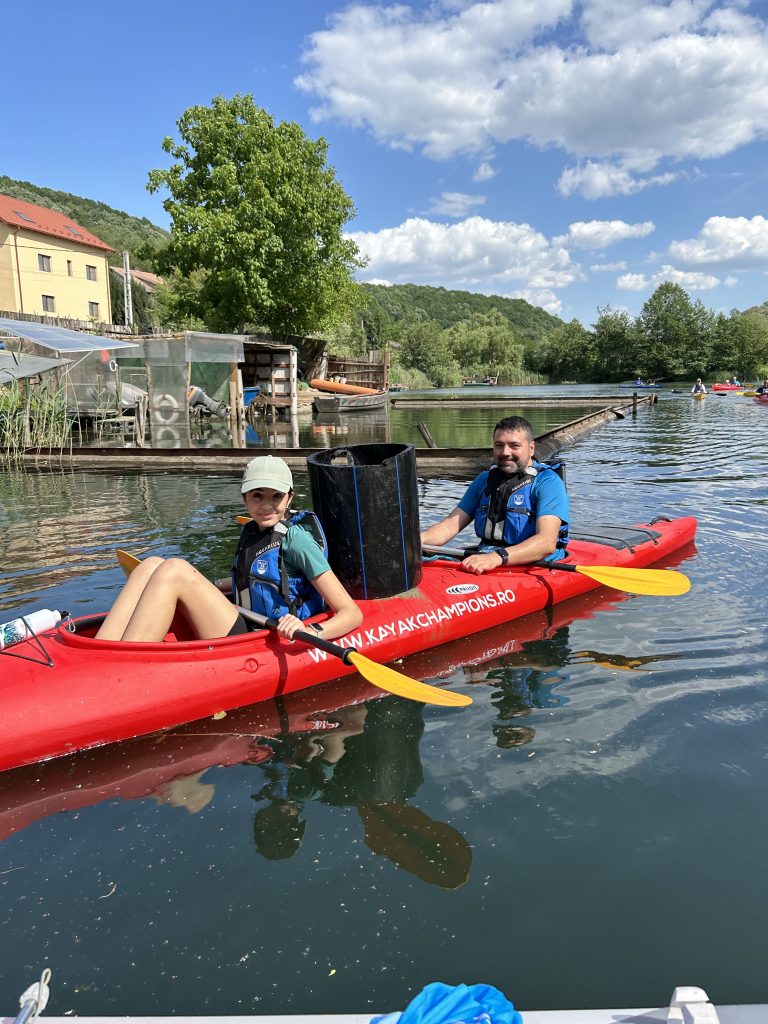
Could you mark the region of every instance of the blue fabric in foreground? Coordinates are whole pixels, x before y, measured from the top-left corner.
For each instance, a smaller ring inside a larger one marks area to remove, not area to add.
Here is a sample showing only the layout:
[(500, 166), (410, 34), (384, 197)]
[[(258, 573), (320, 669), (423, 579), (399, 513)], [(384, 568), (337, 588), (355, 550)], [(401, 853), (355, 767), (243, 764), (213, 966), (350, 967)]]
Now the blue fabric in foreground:
[(451, 986), (437, 982), (428, 985), (413, 999), (402, 1013), (393, 1013), (373, 1018), (369, 1024), (523, 1024), (523, 1018), (501, 992), (492, 986), (483, 984)]

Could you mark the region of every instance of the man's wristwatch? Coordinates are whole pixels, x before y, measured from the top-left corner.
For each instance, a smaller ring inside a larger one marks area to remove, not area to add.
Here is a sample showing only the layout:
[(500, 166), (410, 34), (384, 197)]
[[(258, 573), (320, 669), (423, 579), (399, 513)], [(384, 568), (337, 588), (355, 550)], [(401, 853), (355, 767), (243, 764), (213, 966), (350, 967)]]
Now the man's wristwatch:
[(323, 632), (322, 624), (318, 623), (308, 623), (308, 626), (319, 634)]
[(507, 565), (509, 557), (509, 553), (507, 549), (503, 547), (495, 548), (495, 553), (498, 554), (501, 559), (501, 565), (503, 566)]

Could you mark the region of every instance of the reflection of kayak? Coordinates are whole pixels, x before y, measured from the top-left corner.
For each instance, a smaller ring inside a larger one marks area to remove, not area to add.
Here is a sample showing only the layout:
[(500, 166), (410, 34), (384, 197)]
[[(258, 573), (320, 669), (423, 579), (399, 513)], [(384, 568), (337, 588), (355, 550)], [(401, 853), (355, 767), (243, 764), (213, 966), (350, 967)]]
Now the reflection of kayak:
[[(125, 643), (92, 639), (101, 617), (96, 615), (44, 633), (39, 638), (42, 650), (33, 637), (0, 653), (3, 670), (0, 686), (0, 770), (82, 749), (127, 739), (289, 693), (353, 673), (354, 669), (333, 657), (299, 643), (289, 645), (268, 631), (209, 641), (172, 639), (159, 643)], [(392, 598), (360, 601), (364, 625), (340, 641), (383, 663), (501, 624), (596, 588), (598, 584), (586, 575), (532, 567), (513, 567), (478, 576), (463, 571), (457, 563), (438, 561), (425, 564), (420, 586)], [(690, 517), (632, 527), (595, 527), (569, 545), (571, 561), (584, 565), (649, 566), (694, 538), (697, 521)]]
[[(74, 811), (111, 799), (135, 800), (150, 796), (170, 806), (179, 806), (181, 790), (185, 807), (191, 808), (190, 791), (208, 785), (199, 779), (208, 767), (266, 763), (272, 756), (272, 748), (264, 739), (336, 728), (327, 717), (343, 707), (386, 696), (357, 675), (234, 711), (221, 720), (210, 718), (156, 734), (79, 753), (39, 765), (30, 765), (0, 774), (0, 841), (55, 813)], [(592, 618), (601, 611), (613, 609), (629, 598), (625, 593), (601, 588), (521, 618), (512, 632), (505, 624), (408, 657), (399, 668), (415, 679), (436, 681), (458, 673), (468, 683), (490, 682), (481, 666), (501, 658), (516, 658), (525, 664), (541, 645), (571, 623)], [(687, 545), (656, 565), (672, 568), (693, 553), (693, 545)]]
[(326, 717), (340, 708), (385, 695), (358, 676), (238, 710), (217, 721), (211, 718), (164, 733), (143, 737), (39, 765), (23, 767), (0, 775), (0, 841), (53, 813), (77, 810), (110, 799), (136, 800), (151, 795), (160, 802), (178, 806), (177, 794), (184, 790), (184, 806), (191, 807), (190, 793), (201, 790), (200, 774), (212, 766), (228, 766), (242, 763), (259, 764), (272, 758), (272, 749), (264, 739), (309, 731), (332, 730), (335, 726)]

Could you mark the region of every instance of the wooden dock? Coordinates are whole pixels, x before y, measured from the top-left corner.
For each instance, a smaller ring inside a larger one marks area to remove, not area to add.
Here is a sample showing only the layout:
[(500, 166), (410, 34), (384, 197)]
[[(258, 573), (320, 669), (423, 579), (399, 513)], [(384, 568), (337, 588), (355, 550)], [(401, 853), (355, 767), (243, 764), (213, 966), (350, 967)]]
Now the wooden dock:
[[(180, 448), (160, 449), (72, 447), (61, 450), (47, 448), (27, 449), (20, 458), (25, 469), (47, 472), (60, 472), (67, 469), (189, 473), (195, 471), (231, 473), (242, 471), (247, 461), (266, 448)], [(490, 462), (491, 442), (489, 425), (488, 445), (481, 448), (416, 448), (417, 472), (424, 477), (468, 478), (487, 468)], [(560, 450), (602, 424), (626, 418), (636, 407), (624, 397), (619, 405), (604, 407), (537, 436), (537, 458), (546, 459), (557, 454)], [(269, 453), (283, 458), (292, 470), (302, 471), (306, 469), (306, 459), (319, 448), (272, 448)], [(656, 395), (638, 399), (637, 404), (653, 405)]]

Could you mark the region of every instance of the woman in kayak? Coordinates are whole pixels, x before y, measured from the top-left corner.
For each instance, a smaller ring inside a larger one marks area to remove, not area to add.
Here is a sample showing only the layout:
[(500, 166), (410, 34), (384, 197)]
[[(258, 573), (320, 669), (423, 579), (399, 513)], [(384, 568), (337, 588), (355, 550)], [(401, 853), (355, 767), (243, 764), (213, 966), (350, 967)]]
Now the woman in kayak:
[[(293, 490), (292, 472), (283, 460), (269, 455), (252, 459), (245, 468), (241, 488), (251, 521), (244, 527), (237, 550), (232, 583), (214, 584), (185, 560), (151, 557), (142, 561), (133, 571), (95, 637), (102, 639), (152, 642), (164, 639), (177, 612), (182, 613), (196, 638), (209, 639), (242, 634), (250, 628), (230, 598), (234, 589), (241, 604), (279, 620), (278, 632), (289, 640), (303, 625), (302, 620), (321, 611), (325, 603), (333, 613), (323, 623), (312, 623), (318, 635), (331, 640), (348, 632), (362, 622), (362, 613), (331, 569), (322, 546), (322, 531), (313, 513), (289, 513)], [(302, 520), (316, 526), (313, 532)]]
[(697, 378), (691, 390), (691, 394), (706, 394), (706, 387), (702, 382), (701, 378)]

